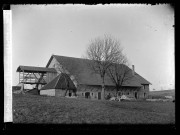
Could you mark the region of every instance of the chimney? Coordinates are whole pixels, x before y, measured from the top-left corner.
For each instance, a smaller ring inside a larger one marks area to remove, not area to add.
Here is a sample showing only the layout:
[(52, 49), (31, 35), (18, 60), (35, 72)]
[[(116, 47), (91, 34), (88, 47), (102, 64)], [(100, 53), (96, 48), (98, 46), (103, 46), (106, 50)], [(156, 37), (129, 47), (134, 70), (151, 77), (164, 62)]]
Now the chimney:
[(132, 73), (133, 77), (135, 73), (135, 69), (133, 64), (132, 66)]

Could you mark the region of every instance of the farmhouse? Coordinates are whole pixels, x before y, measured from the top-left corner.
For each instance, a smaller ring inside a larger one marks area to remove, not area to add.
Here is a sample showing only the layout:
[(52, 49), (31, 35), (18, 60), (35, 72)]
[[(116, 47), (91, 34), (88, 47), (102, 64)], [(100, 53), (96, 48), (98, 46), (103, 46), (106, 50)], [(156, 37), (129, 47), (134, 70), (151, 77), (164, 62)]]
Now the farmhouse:
[[(93, 61), (85, 59), (80, 58), (66, 57), (64, 56), (52, 55), (49, 60), (46, 66), (47, 67), (42, 67), (38, 69), (37, 67), (31, 67), (31, 70), (27, 71), (30, 73), (35, 75), (35, 81), (30, 80), (30, 82), (26, 80), (26, 82), (24, 77), (22, 78), (20, 82), (35, 84), (40, 91), (41, 96), (43, 94), (57, 96), (63, 96), (68, 95), (70, 96), (74, 94), (79, 95), (77, 96), (86, 98), (95, 99), (101, 99), (101, 80), (100, 75), (94, 73), (87, 65)], [(134, 65), (132, 69), (130, 69), (133, 76), (133, 77), (124, 83), (123, 86), (118, 94), (121, 95), (123, 94), (135, 97), (136, 98), (145, 98), (148, 96), (149, 92), (149, 86), (151, 83), (149, 82), (134, 71)], [(107, 75), (105, 77), (105, 96), (109, 95), (115, 96), (116, 94), (116, 90), (115, 85)], [(29, 67), (27, 66), (22, 66), (18, 67), (17, 72), (21, 72), (21, 76), (25, 76), (24, 75)], [(61, 84), (65, 86), (63, 87), (56, 84)], [(38, 72), (39, 76), (38, 78), (37, 75), (36, 75)], [(67, 84), (69, 84), (72, 86), (67, 86)], [(67, 91), (65, 95), (64, 91)], [(67, 79), (62, 79), (65, 77)], [(62, 93), (60, 94), (55, 94), (57, 93)], [(22, 67), (24, 68), (22, 71)], [(30, 79), (29, 76), (28, 79)]]

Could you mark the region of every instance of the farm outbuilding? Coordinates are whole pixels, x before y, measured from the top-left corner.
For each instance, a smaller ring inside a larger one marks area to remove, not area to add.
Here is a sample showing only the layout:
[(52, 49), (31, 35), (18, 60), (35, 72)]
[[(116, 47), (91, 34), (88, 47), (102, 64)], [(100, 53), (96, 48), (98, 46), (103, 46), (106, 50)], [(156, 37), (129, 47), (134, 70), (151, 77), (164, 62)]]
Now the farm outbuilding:
[[(93, 99), (102, 99), (101, 96), (101, 80), (100, 75), (93, 73), (93, 72), (88, 66), (92, 61), (90, 60), (79, 58), (68, 57), (64, 56), (52, 55), (49, 61), (46, 66), (46, 68), (55, 68), (58, 74), (62, 73), (66, 73), (68, 74), (75, 85), (77, 89), (77, 95), (80, 97), (88, 98)], [(149, 92), (149, 85), (152, 84), (135, 72), (134, 67), (135, 66), (133, 66), (130, 73), (132, 73), (133, 77), (124, 83), (120, 90), (118, 94), (123, 96), (123, 94), (132, 96), (136, 98), (145, 98), (148, 96)], [(115, 85), (110, 78), (106, 75), (105, 78), (105, 96), (109, 95), (110, 94), (112, 96), (116, 96), (116, 89)]]
[(38, 67), (32, 66), (20, 66), (17, 68), (17, 72), (19, 72), (19, 84), (21, 84), (21, 90), (25, 92), (26, 91), (32, 90), (35, 91), (35, 89), (39, 90), (40, 89), (46, 84), (56, 77), (57, 75), (57, 73), (55, 69), (53, 68)]
[(40, 95), (56, 96), (71, 96), (75, 95), (76, 89), (75, 85), (74, 84), (68, 75), (64, 73), (62, 73), (60, 74), (47, 84), (43, 87), (42, 87), (40, 91)]
[[(40, 95), (59, 96), (76, 95), (80, 97), (94, 99), (102, 99), (101, 94), (101, 78), (99, 74), (95, 74), (88, 66), (92, 61), (87, 59), (77, 58), (64, 56), (52, 55), (47, 63), (46, 67), (36, 67), (22, 66), (18, 67), (17, 71), (20, 72), (20, 82), (25, 84), (27, 83), (36, 84), (36, 86), (40, 85), (42, 87), (35, 87), (40, 91)], [(140, 98), (144, 98), (148, 97), (149, 93), (149, 86), (151, 83), (135, 72), (133, 64), (132, 69), (128, 67), (130, 71), (129, 74), (131, 74), (132, 78), (126, 81), (121, 87), (117, 95), (128, 95), (137, 99)], [(105, 96), (109, 95), (116, 96), (116, 89), (115, 85), (111, 79), (105, 74)], [(31, 78), (33, 74), (35, 77)]]

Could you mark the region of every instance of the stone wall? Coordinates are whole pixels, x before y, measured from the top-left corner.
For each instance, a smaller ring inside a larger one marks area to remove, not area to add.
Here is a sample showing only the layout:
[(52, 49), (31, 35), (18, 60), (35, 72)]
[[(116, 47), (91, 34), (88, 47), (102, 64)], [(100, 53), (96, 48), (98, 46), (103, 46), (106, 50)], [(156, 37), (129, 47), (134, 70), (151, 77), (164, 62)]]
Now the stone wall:
[(82, 85), (78, 85), (77, 92), (77, 96), (83, 98), (87, 98), (86, 94), (89, 93), (89, 98), (92, 99), (98, 99), (98, 92), (101, 92), (101, 87), (99, 86), (94, 86)]
[[(137, 99), (142, 98), (146, 98), (148, 96), (149, 92), (149, 88), (147, 85), (145, 90), (144, 88), (143, 90), (143, 87), (125, 87), (121, 88), (119, 92), (118, 93), (119, 96), (123, 95), (127, 95), (131, 97), (135, 97), (136, 94)], [(91, 86), (83, 85), (79, 85), (78, 89), (77, 90), (77, 94), (79, 97), (86, 98), (86, 93), (87, 93), (91, 96), (88, 98), (93, 99), (98, 99), (98, 93), (101, 92), (101, 86)], [(110, 97), (116, 96), (116, 88), (112, 86), (106, 86), (105, 89), (105, 97), (110, 94), (112, 96)], [(145, 92), (145, 96), (144, 94)]]
[(56, 89), (55, 92), (55, 96), (59, 97), (58, 96), (64, 97), (66, 92), (66, 90), (58, 89)]
[[(72, 90), (67, 90), (67, 93), (66, 90), (58, 89), (56, 89), (55, 92), (55, 96), (60, 97), (70, 96), (68, 95), (74, 96), (75, 95)], [(69, 93), (70, 93), (70, 94), (69, 95)], [(65, 96), (65, 94), (66, 94), (66, 95)]]
[(145, 90), (143, 85), (142, 87), (141, 87), (138, 94), (139, 94), (139, 98), (147, 98), (149, 94), (149, 85), (145, 85)]

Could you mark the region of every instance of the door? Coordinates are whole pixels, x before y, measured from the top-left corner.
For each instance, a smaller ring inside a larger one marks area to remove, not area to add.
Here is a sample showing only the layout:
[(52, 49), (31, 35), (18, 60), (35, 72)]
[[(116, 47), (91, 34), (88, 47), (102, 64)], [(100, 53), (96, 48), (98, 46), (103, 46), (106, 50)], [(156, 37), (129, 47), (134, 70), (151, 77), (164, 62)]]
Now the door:
[(137, 100), (137, 92), (135, 92), (135, 97)]
[(85, 98), (90, 98), (90, 92), (86, 92), (85, 94)]
[(98, 98), (100, 101), (101, 97), (101, 92), (98, 92)]

